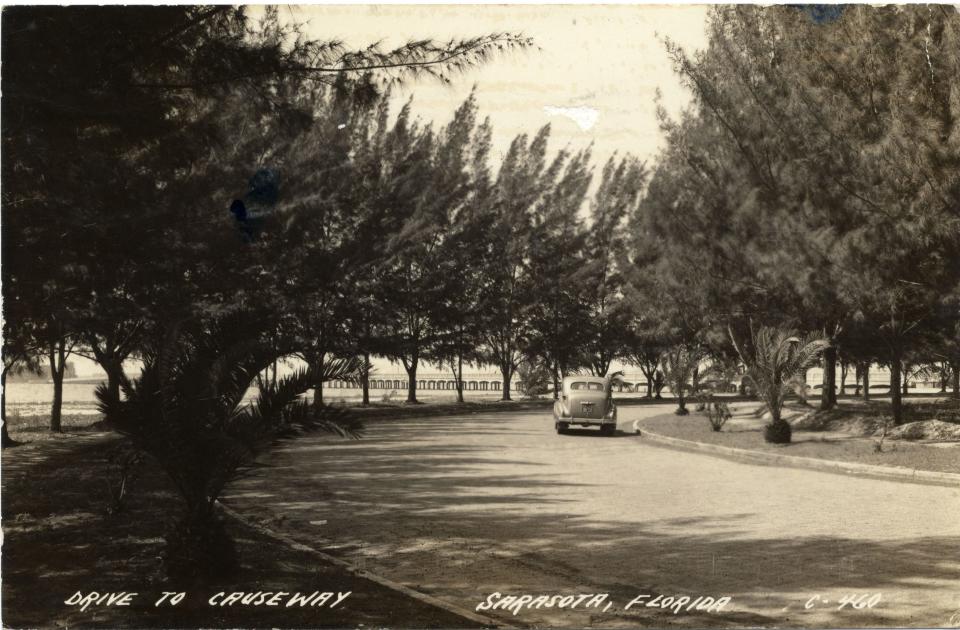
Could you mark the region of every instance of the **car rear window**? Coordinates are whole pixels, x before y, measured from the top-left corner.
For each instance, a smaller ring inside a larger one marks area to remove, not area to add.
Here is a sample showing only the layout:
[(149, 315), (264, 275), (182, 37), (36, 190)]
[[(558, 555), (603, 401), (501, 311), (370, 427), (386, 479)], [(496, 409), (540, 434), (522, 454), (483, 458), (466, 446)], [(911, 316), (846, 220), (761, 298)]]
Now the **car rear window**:
[(603, 384), (595, 382), (575, 382), (571, 384), (571, 390), (580, 390), (599, 391), (603, 391)]

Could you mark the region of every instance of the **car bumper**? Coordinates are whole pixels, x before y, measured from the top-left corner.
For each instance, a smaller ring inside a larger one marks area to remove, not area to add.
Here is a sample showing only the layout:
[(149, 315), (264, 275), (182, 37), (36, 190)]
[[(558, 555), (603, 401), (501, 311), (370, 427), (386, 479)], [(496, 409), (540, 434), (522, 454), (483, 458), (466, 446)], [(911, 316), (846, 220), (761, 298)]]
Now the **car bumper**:
[(566, 417), (560, 416), (555, 418), (557, 422), (565, 423), (572, 426), (591, 426), (614, 425), (617, 423), (616, 418), (605, 418), (601, 419), (591, 418)]

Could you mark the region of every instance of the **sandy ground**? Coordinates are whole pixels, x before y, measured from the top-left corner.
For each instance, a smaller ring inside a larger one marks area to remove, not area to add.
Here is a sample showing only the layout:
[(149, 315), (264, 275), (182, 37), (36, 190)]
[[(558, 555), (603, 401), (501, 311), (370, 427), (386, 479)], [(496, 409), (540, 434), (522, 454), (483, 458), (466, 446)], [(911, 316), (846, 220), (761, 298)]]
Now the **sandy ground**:
[[(635, 419), (671, 410), (668, 406), (621, 407), (620, 434), (608, 439), (587, 431), (558, 437), (548, 413), (494, 414), (373, 422), (363, 440), (352, 442), (323, 437), (304, 439), (275, 453), (269, 469), (231, 487), (229, 503), (287, 533), (387, 577), (472, 609), (494, 592), (516, 595), (607, 593), (611, 607), (485, 612), (519, 625), (618, 627), (634, 625), (727, 626), (945, 626), (960, 622), (960, 489), (885, 482), (802, 470), (759, 467), (655, 447), (624, 431)], [(625, 605), (639, 595), (732, 597), (721, 613), (666, 611)], [(873, 608), (840, 607), (842, 597), (881, 594)]]

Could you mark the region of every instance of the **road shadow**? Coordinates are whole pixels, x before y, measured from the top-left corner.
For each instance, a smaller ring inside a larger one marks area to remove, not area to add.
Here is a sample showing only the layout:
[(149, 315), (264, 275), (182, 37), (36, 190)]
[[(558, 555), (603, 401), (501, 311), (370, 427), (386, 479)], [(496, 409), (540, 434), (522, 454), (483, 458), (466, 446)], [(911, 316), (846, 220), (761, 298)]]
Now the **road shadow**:
[[(929, 535), (922, 538), (875, 540), (838, 536), (803, 536), (786, 529), (779, 537), (758, 537), (748, 524), (758, 516), (751, 511), (716, 516), (708, 510), (684, 518), (633, 520), (596, 519), (578, 515), (574, 489), (609, 493), (612, 484), (561, 479), (550, 466), (510, 456), (510, 450), (486, 441), (491, 433), (520, 439), (573, 441), (605, 437), (585, 429), (557, 437), (546, 424), (542, 432), (529, 430), (509, 417), (495, 414), (465, 418), (435, 418), (382, 426), (357, 443), (315, 438), (291, 444), (271, 460), (274, 466), (232, 487), (228, 502), (292, 536), (368, 568), (387, 570), (392, 578), (472, 608), (489, 593), (540, 593), (569, 592), (606, 592), (617, 605), (607, 612), (536, 611), (536, 624), (579, 626), (679, 625), (703, 627), (734, 626), (811, 626), (851, 627), (946, 624), (960, 604), (942, 596), (960, 575), (960, 536)], [(710, 614), (621, 607), (639, 594), (730, 596), (738, 612)], [(884, 604), (865, 610), (836, 609), (836, 596), (882, 592)], [(804, 604), (817, 593), (834, 602), (807, 609)], [(602, 579), (586, 572), (585, 564), (603, 567)], [(456, 445), (432, 438), (455, 431)], [(533, 623), (521, 614), (510, 623)]]

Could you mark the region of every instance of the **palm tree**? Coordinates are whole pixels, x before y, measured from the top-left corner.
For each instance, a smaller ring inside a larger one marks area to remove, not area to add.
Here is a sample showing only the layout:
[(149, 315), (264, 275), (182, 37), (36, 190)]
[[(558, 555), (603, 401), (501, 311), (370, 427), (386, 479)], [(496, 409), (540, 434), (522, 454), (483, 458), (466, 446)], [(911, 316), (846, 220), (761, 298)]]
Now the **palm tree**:
[(152, 457), (169, 477), (183, 502), (184, 514), (166, 536), (165, 565), (170, 577), (198, 578), (227, 575), (238, 567), (237, 553), (214, 508), (225, 486), (255, 465), (257, 457), (281, 439), (294, 437), (309, 431), (322, 430), (357, 438), (361, 427), (342, 409), (312, 404), (300, 396), (320, 381), (357, 379), (362, 365), (354, 359), (327, 362), (321, 375), (306, 367), (278, 380), (260, 379), (256, 397), (249, 401), (246, 395), (256, 376), (287, 353), (268, 337), (264, 326), (248, 315), (232, 315), (198, 327), (174, 326), (156, 352), (147, 354), (140, 377), (123, 385), (124, 399), (103, 386), (96, 390), (100, 408), (116, 430), (130, 439), (135, 446)]
[(818, 355), (829, 345), (829, 341), (822, 336), (811, 334), (801, 338), (795, 330), (763, 326), (756, 332), (751, 325), (751, 346), (744, 349), (737, 342), (732, 330), (728, 329), (731, 340), (740, 358), (747, 367), (746, 377), (764, 402), (772, 417), (771, 423), (766, 427), (765, 438), (768, 442), (789, 443), (791, 439), (791, 426), (781, 418), (782, 407), (786, 396), (792, 389), (791, 381), (800, 375), (816, 361)]
[(689, 412), (685, 406), (686, 396), (693, 388), (688, 383), (692, 378), (694, 371), (699, 365), (703, 355), (699, 348), (685, 344), (678, 344), (663, 354), (661, 361), (665, 379), (678, 403), (678, 407), (674, 414), (679, 415), (687, 415)]

